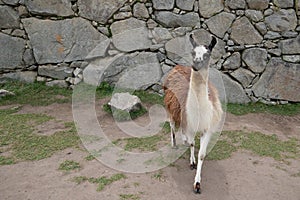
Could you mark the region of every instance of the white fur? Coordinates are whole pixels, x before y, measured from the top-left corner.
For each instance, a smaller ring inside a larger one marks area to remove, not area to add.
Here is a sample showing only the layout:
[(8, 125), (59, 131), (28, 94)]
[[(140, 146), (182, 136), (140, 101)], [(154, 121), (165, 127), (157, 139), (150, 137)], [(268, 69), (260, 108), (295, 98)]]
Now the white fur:
[(194, 50), (195, 54), (194, 61), (199, 61), (203, 60), (203, 58), (204, 54), (208, 52), (208, 51), (205, 46), (201, 45), (199, 46), (197, 46)]
[(170, 119), (170, 123), (171, 135), (171, 143), (172, 147), (175, 147), (175, 143), (174, 139), (173, 134), (175, 134), (175, 122), (171, 120)]
[[(187, 121), (189, 130), (187, 131), (192, 133), (191, 137), (194, 138), (196, 132), (202, 132), (207, 131), (210, 127), (213, 111), (212, 105), (208, 98), (207, 91), (207, 89), (205, 85), (200, 85), (198, 89), (204, 92), (198, 93), (197, 94), (194, 90), (190, 89), (188, 93), (186, 108)], [(190, 84), (190, 88), (192, 88), (191, 81)]]

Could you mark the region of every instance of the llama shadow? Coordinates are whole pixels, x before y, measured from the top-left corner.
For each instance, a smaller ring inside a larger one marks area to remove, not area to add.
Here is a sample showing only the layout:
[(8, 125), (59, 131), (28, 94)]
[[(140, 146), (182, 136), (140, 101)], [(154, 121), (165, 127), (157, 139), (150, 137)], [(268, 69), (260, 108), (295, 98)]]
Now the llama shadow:
[(225, 171), (223, 167), (216, 161), (205, 161), (203, 165), (202, 172), (202, 176), (201, 195), (193, 193), (193, 183), (196, 171), (197, 170), (190, 170), (188, 162), (186, 159), (179, 159), (175, 164), (176, 167), (171, 168), (169, 172), (169, 176), (173, 178), (174, 189), (176, 188), (178, 195), (178, 199), (185, 199), (218, 200), (220, 199), (225, 200), (233, 199), (229, 194)]

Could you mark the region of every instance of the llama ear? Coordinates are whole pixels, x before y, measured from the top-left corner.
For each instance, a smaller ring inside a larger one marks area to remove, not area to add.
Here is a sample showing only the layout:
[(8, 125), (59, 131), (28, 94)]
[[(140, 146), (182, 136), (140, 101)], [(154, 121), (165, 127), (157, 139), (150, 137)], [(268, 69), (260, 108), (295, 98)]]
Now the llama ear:
[(198, 46), (196, 42), (193, 37), (193, 33), (192, 35), (191, 33), (189, 38), (191, 43), (194, 48), (197, 46)]
[(212, 38), (210, 45), (209, 44), (208, 48), (211, 52), (212, 50), (216, 44), (217, 42), (217, 40), (213, 35)]

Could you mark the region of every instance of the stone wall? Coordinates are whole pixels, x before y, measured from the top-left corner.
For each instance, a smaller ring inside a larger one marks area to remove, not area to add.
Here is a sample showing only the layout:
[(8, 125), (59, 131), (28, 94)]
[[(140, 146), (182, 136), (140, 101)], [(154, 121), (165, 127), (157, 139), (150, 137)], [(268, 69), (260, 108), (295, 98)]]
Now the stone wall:
[(300, 102), (300, 24), (299, 15), (300, 1), (294, 0), (154, 0), (26, 0), (0, 0), (0, 83), (13, 79), (29, 82), (38, 81), (45, 81), (47, 85), (58, 85), (62, 87), (72, 87), (82, 81), (92, 84), (97, 84), (101, 81), (106, 81), (115, 84), (136, 89), (151, 89), (161, 93), (161, 82), (170, 69), (176, 64), (189, 65), (191, 58), (191, 46), (186, 37), (193, 32), (200, 44), (209, 44), (211, 35), (218, 37), (218, 43), (212, 54), (212, 77), (220, 70), (224, 84), (228, 101), (243, 103), (254, 101), (287, 103), (287, 102)]

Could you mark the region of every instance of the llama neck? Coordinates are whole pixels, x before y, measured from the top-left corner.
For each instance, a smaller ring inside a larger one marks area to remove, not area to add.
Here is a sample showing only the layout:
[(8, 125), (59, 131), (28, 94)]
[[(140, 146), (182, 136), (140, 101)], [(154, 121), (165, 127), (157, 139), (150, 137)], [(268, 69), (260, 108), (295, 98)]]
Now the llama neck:
[(208, 93), (208, 67), (207, 70), (203, 69), (197, 71), (193, 70), (191, 71), (190, 85), (187, 98), (186, 109), (186, 113), (187, 127), (193, 132), (201, 131), (205, 131), (209, 129), (210, 125), (210, 120), (212, 116), (212, 106), (210, 100), (209, 102)]
[(197, 96), (198, 100), (203, 99), (208, 100), (208, 68), (203, 68), (199, 70), (198, 71), (192, 70), (191, 74), (190, 85), (190, 90)]

